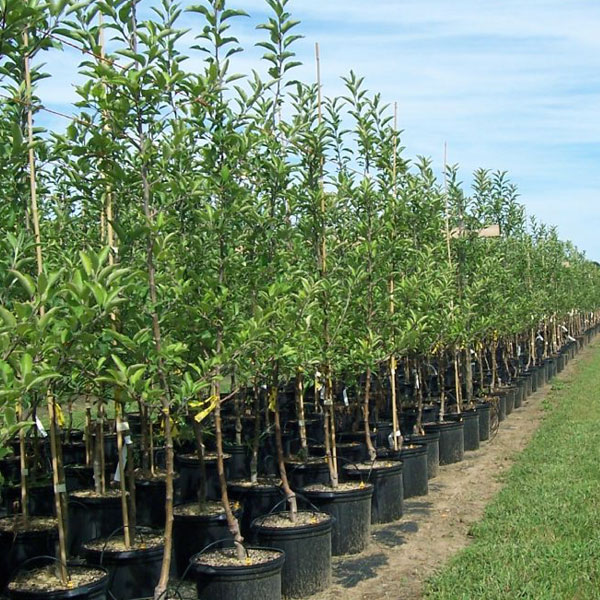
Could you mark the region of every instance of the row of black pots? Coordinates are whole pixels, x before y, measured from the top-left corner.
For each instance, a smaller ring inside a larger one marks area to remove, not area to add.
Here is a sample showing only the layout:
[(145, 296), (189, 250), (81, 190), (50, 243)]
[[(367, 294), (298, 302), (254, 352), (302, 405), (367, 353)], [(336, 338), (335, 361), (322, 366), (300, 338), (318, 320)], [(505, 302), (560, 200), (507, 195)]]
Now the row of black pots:
[[(404, 488), (397, 484), (403, 472), (406, 476), (419, 459), (434, 457), (432, 461), (428, 460), (427, 472), (429, 477), (429, 463), (438, 458), (440, 464), (448, 464), (461, 459), (466, 449), (477, 449), (480, 441), (490, 438), (490, 404), (484, 403), (473, 410), (451, 418), (443, 423), (434, 423), (426, 426), (427, 434), (421, 440), (409, 439), (409, 444), (404, 454), (404, 461), (390, 468), (373, 468), (366, 476), (373, 487), (364, 493), (364, 499), (371, 500), (371, 522), (374, 514), (381, 514), (376, 499), (378, 492), (381, 499), (388, 497), (395, 501)], [(293, 560), (282, 563), (280, 557), (273, 561), (271, 568), (275, 582), (272, 586), (273, 598), (278, 598), (278, 569), (288, 569), (284, 574), (282, 590), (288, 597), (297, 597), (316, 592), (327, 584), (330, 571), (325, 557), (318, 550), (319, 562), (309, 567), (314, 547), (320, 549), (310, 532), (303, 532), (299, 527), (297, 532), (285, 531), (275, 528), (271, 531), (261, 526), (260, 518), (252, 523), (251, 527), (262, 544), (284, 549), (293, 556)], [(218, 575), (216, 568), (193, 567), (194, 573), (198, 573), (198, 597), (203, 600), (220, 596), (218, 592), (224, 589), (218, 583), (225, 583), (222, 575)], [(530, 392), (527, 376), (505, 395), (504, 409), (507, 414), (518, 408)], [(332, 493), (326, 493), (326, 503), (330, 504), (329, 513), (333, 515), (332, 523), (343, 522), (345, 513), (340, 508), (355, 501), (338, 498)], [(237, 591), (226, 596), (246, 599), (264, 595), (265, 585), (263, 576), (258, 587), (253, 588), (249, 596)], [(357, 504), (348, 514), (353, 514), (355, 523), (360, 517), (368, 525), (369, 519), (365, 519), (366, 502), (359, 508)], [(349, 477), (365, 480), (365, 471), (348, 465), (344, 470)], [(322, 498), (317, 494), (304, 491), (308, 499), (322, 510), (326, 510)], [(297, 576), (305, 565), (314, 576), (308, 584), (305, 576)], [(304, 544), (297, 542), (304, 535), (310, 541), (308, 555)], [(321, 531), (314, 530), (314, 535), (326, 535), (322, 526)], [(262, 574), (269, 569), (261, 567)], [(325, 543), (321, 549), (326, 552)], [(340, 547), (335, 542), (332, 547)], [(394, 493), (387, 495), (394, 488)]]
[[(296, 597), (312, 593), (327, 586), (330, 578), (330, 563), (326, 553), (360, 552), (368, 539), (368, 529), (371, 522), (385, 522), (399, 518), (402, 513), (402, 500), (405, 490), (403, 474), (411, 482), (407, 493), (425, 493), (428, 477), (435, 475), (436, 462), (447, 465), (461, 459), (465, 450), (476, 449), (480, 440), (489, 438), (489, 405), (482, 404), (475, 410), (450, 417), (443, 423), (426, 424), (426, 435), (408, 439), (409, 444), (396, 456), (389, 457), (398, 462), (366, 470), (347, 465), (344, 470), (348, 478), (371, 482), (358, 488), (358, 493), (352, 492), (333, 493), (304, 490), (303, 495), (307, 501), (330, 516), (317, 527), (299, 527), (297, 531), (265, 526), (255, 519), (249, 525), (260, 545), (280, 548), (292, 558), (288, 563), (290, 572), (286, 572), (282, 554), (267, 567), (257, 565), (256, 569), (264, 574), (271, 571), (284, 574), (283, 581), (271, 583), (270, 588), (275, 595), (280, 585), (287, 596)], [(158, 575), (162, 547), (148, 549), (141, 554), (136, 551), (122, 553), (85, 549), (86, 558), (94, 563), (102, 562), (108, 567), (116, 596), (122, 598), (151, 594)], [(570, 356), (570, 351), (562, 354), (563, 358), (551, 359), (540, 366), (534, 374), (524, 376), (515, 386), (504, 393), (504, 414), (509, 415), (514, 408), (518, 408), (533, 387), (533, 379), (538, 384), (551, 378), (564, 367)], [(28, 532), (11, 540), (11, 550), (4, 555), (16, 557), (18, 563), (23, 556), (23, 542), (30, 538), (38, 553), (52, 553), (47, 546), (56, 536), (45, 531), (43, 535)], [(318, 556), (317, 564), (308, 571), (314, 575), (308, 578), (299, 566), (307, 564)], [(206, 598), (207, 580), (204, 573), (198, 588), (199, 598)], [(105, 514), (100, 520), (107, 530), (114, 525), (109, 514)], [(279, 490), (274, 488), (278, 498), (271, 497), (266, 504), (276, 504), (281, 497)], [(254, 597), (258, 589), (266, 589), (264, 583), (248, 596), (232, 595), (237, 598)], [(303, 538), (309, 541), (304, 546), (297, 541)], [(223, 535), (220, 527), (212, 536)], [(155, 578), (147, 575), (154, 569)], [(333, 538), (325, 542), (328, 535)]]

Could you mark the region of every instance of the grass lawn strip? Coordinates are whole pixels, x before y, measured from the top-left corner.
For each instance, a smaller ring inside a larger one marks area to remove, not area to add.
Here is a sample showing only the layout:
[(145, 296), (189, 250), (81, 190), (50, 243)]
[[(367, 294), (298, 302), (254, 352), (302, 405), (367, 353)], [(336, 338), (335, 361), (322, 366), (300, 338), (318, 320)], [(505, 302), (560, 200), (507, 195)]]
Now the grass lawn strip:
[(556, 381), (545, 401), (548, 413), (536, 434), (506, 476), (506, 485), (487, 509), (483, 520), (471, 528), (474, 542), (452, 559), (426, 586), (426, 597), (430, 599), (463, 599), (530, 598), (538, 600), (551, 599), (585, 599), (600, 598), (600, 444), (600, 347), (596, 347), (578, 366), (576, 373), (566, 380)]

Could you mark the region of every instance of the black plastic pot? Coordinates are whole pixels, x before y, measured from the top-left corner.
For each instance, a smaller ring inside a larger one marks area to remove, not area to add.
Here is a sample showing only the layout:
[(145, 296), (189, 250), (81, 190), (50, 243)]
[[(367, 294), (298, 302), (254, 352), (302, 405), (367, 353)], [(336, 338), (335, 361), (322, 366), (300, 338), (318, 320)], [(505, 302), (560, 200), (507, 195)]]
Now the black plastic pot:
[(64, 465), (79, 464), (84, 464), (86, 459), (86, 450), (84, 442), (73, 442), (62, 444), (63, 462)]
[[(175, 563), (177, 573), (180, 578), (188, 565), (190, 558), (202, 550), (208, 545), (216, 541), (231, 538), (227, 523), (225, 512), (214, 515), (189, 515), (181, 514), (175, 507), (173, 527), (173, 544)], [(234, 514), (238, 520), (241, 516), (241, 509), (236, 509)]]
[(371, 504), (374, 486), (367, 484), (363, 487), (350, 490), (332, 490), (322, 491), (300, 490), (301, 495), (321, 511), (333, 517), (331, 534), (332, 552), (334, 556), (360, 553), (366, 548), (370, 540), (371, 522)]
[[(94, 566), (94, 569), (98, 569), (104, 573), (102, 577), (96, 581), (67, 590), (53, 591), (38, 591), (11, 589), (8, 590), (8, 598), (11, 600), (106, 600), (109, 581), (109, 576), (107, 570), (101, 567)], [(70, 573), (81, 566), (76, 565), (69, 565)]]
[(55, 552), (55, 544), (58, 537), (58, 531), (56, 527), (39, 531), (21, 531), (13, 532), (7, 528), (0, 529), (0, 593), (4, 590), (15, 570), (25, 561), (37, 556), (53, 556)]
[[(135, 483), (136, 491), (136, 509), (137, 521), (139, 525), (145, 526), (158, 529), (164, 529), (166, 517), (165, 507), (166, 497), (166, 480), (161, 478), (147, 480), (143, 479), (136, 479)], [(176, 488), (178, 483), (178, 476), (174, 481), (174, 488)]]
[(439, 465), (439, 442), (440, 436), (439, 431), (431, 431), (421, 435), (414, 435), (405, 437), (408, 444), (414, 443), (419, 444), (425, 444), (427, 448), (427, 469), (428, 479), (431, 479), (437, 476)]
[[(305, 427), (308, 444), (320, 444), (324, 443), (324, 433), (322, 416), (318, 418), (305, 418)], [(296, 452), (300, 446), (299, 441), (300, 436), (299, 423), (297, 420), (288, 420), (284, 428), (284, 433), (291, 433), (293, 437), (297, 442), (291, 449), (292, 453)]]
[(551, 367), (551, 377), (554, 378), (558, 373), (558, 359), (557, 355), (552, 355), (549, 359)]
[(411, 443), (402, 447), (398, 455), (403, 464), (402, 477), (403, 475), (403, 495), (404, 499), (417, 496), (428, 495), (427, 445), (423, 444)]
[(521, 407), (525, 398), (525, 388), (526, 384), (524, 379), (519, 377), (516, 381), (516, 389), (514, 399), (514, 409), (517, 409)]
[(163, 545), (142, 549), (132, 549), (127, 551), (101, 550), (87, 548), (83, 549), (84, 556), (88, 564), (104, 566), (108, 571), (109, 575), (108, 592), (115, 598), (119, 600), (129, 600), (152, 597), (160, 576), (163, 553)]
[[(480, 444), (479, 425), (479, 416), (476, 410), (473, 409), (464, 411), (459, 415), (462, 419), (464, 423), (464, 431), (463, 435), (464, 439), (464, 451), (473, 451), (479, 449)], [(453, 421), (458, 416), (452, 415)]]
[(226, 446), (225, 451), (231, 458), (228, 463), (228, 477), (232, 479), (243, 479), (250, 475), (248, 456), (248, 446), (242, 445), (231, 444)]
[(479, 419), (479, 437), (480, 441), (484, 441), (489, 440), (490, 436), (490, 419), (491, 407), (488, 402), (481, 402), (477, 404), (476, 409)]
[(265, 517), (259, 517), (253, 521), (251, 528), (254, 532), (259, 545), (263, 547), (271, 547), (284, 551), (286, 559), (284, 563), (281, 575), (283, 596), (290, 598), (302, 598), (326, 589), (331, 583), (331, 539), (332, 519), (328, 514), (326, 520), (313, 524), (282, 528), (274, 527), (265, 524)]
[(298, 489), (313, 484), (325, 484), (329, 483), (330, 477), (329, 467), (325, 459), (316, 458), (305, 463), (291, 462), (286, 462), (287, 473), (292, 489)]
[(434, 431), (439, 431), (440, 435), (439, 445), (440, 459), (439, 465), (446, 465), (462, 461), (464, 458), (464, 420), (457, 420), (455, 421), (445, 421), (441, 423), (426, 424), (424, 428), (427, 433)]
[(495, 392), (498, 399), (497, 407), (498, 417), (498, 421), (501, 422), (505, 420), (507, 415), (506, 410), (506, 394), (501, 392)]
[(265, 563), (235, 566), (212, 566), (201, 563), (202, 555), (195, 555), (191, 560), (189, 573), (191, 578), (196, 581), (197, 596), (198, 600), (280, 600), (282, 584), (281, 574), (285, 559), (285, 554), (282, 550), (268, 548), (268, 550), (279, 553), (277, 557)]
[[(336, 455), (339, 481), (345, 481), (343, 471), (343, 467), (348, 464), (356, 464), (362, 462), (367, 454), (365, 444), (357, 442), (336, 443)], [(325, 457), (325, 448), (324, 445), (308, 446), (310, 456), (321, 457)], [(325, 483), (329, 483), (328, 479)]]
[(376, 423), (376, 447), (388, 447), (388, 437), (393, 431), (393, 423), (385, 421), (381, 421)]
[[(417, 422), (418, 414), (417, 409), (405, 409), (400, 415), (400, 427), (402, 435), (408, 436), (413, 434), (414, 428)], [(439, 405), (435, 404), (422, 406), (422, 422), (423, 424), (437, 421), (439, 414)]]
[(19, 484), (20, 480), (20, 460), (19, 456), (8, 456), (0, 460), (0, 473), (4, 481), (9, 484)]
[(532, 366), (527, 373), (528, 373), (531, 379), (531, 393), (535, 393), (537, 391), (538, 387), (538, 367)]
[[(48, 483), (36, 483), (30, 483), (28, 490), (28, 504), (29, 514), (33, 516), (53, 516), (55, 512), (53, 489), (52, 484)], [(14, 514), (14, 505), (15, 501), (20, 501), (21, 493), (19, 485), (11, 485), (2, 487), (2, 499), (8, 515)]]
[(392, 462), (391, 466), (377, 466), (371, 469), (366, 468), (358, 469), (354, 465), (349, 465), (344, 468), (346, 476), (349, 480), (361, 481), (372, 484), (374, 488), (371, 506), (371, 523), (385, 523), (397, 520), (403, 515), (403, 465), (401, 461)]
[[(185, 454), (176, 456), (176, 462), (180, 476), (179, 481), (181, 502), (188, 502), (197, 499), (197, 490), (199, 485), (201, 474), (198, 458), (194, 455), (190, 454)], [(205, 459), (206, 481), (206, 497), (210, 500), (217, 500), (221, 498), (217, 467), (217, 458), (212, 456)], [(229, 475), (228, 472), (228, 464), (230, 460), (230, 455), (224, 455), (224, 464), (226, 479)]]
[(521, 374), (521, 377), (524, 382), (524, 393), (523, 400), (525, 400), (533, 393), (532, 386), (532, 374), (530, 371), (526, 371)]
[(69, 493), (80, 490), (92, 488), (94, 484), (93, 473), (93, 467), (89, 467), (82, 465), (77, 465), (71, 464), (64, 467), (66, 489)]
[[(339, 433), (338, 437), (340, 444), (356, 443), (360, 443), (360, 460), (361, 462), (368, 459), (368, 452), (366, 444), (366, 436), (364, 431), (359, 431), (355, 432), (343, 432)], [(377, 445), (377, 433), (372, 431), (370, 434), (371, 442), (375, 448)]]
[(230, 499), (239, 501), (243, 508), (240, 523), (242, 534), (246, 539), (252, 539), (253, 533), (250, 526), (253, 520), (272, 511), (284, 497), (281, 487), (277, 485), (249, 487), (230, 482), (228, 488)]
[(513, 413), (515, 402), (515, 397), (517, 390), (514, 386), (506, 389), (506, 415), (508, 416)]
[[(119, 458), (118, 454), (117, 439), (116, 433), (105, 433), (103, 437), (104, 441), (104, 451), (105, 461), (112, 464), (116, 464)], [(93, 439), (93, 443), (95, 443), (96, 434), (92, 434)]]
[(537, 389), (541, 389), (545, 384), (546, 382), (546, 368), (544, 364), (541, 364), (537, 369)]
[(69, 501), (68, 521), (69, 549), (71, 555), (79, 555), (82, 545), (96, 538), (109, 536), (122, 525), (121, 500), (120, 496), (92, 497), (78, 496), (74, 494)]

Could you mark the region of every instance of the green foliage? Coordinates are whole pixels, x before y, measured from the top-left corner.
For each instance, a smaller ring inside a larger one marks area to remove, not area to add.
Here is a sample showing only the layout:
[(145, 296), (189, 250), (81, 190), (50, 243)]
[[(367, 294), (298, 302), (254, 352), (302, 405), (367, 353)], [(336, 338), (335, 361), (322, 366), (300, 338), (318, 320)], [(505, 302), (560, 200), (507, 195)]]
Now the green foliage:
[[(448, 167), (444, 182), (437, 180), (429, 159), (406, 160), (390, 107), (353, 71), (344, 78), (344, 96), (323, 99), (317, 86), (295, 80), (295, 45), (301, 37), (288, 0), (267, 0), (269, 15), (256, 28), (265, 76), (257, 70), (242, 76), (233, 69), (243, 50), (238, 32), (249, 16), (223, 0), (206, 0), (185, 9), (174, 0), (162, 0), (147, 14), (129, 0), (2, 2), (1, 56), (2, 98), (0, 107), (0, 182), (4, 201), (0, 205), (0, 350), (6, 423), (14, 423), (14, 399), (36, 403), (50, 386), (61, 400), (84, 392), (142, 402), (153, 411), (165, 401), (185, 415), (190, 401), (206, 402), (212, 385), (235, 373), (236, 386), (289, 381), (300, 368), (310, 374), (327, 364), (334, 378), (376, 368), (393, 356), (423, 357), (447, 348), (466, 347), (529, 332), (543, 322), (561, 323), (598, 309), (599, 270), (571, 245), (561, 242), (554, 231), (526, 219), (515, 187), (504, 172), (475, 171), (472, 192), (463, 189), (457, 167)], [(36, 57), (49, 50), (61, 51), (56, 35), (83, 49), (75, 117), (63, 133), (35, 131), (34, 145), (45, 270), (37, 276), (29, 201), (28, 139), (23, 126), (30, 101), (36, 108), (35, 83), (45, 76)], [(23, 85), (25, 53), (32, 56), (34, 92), (30, 99)], [(501, 237), (482, 238), (479, 230), (498, 224)], [(199, 23), (190, 52), (185, 48), (190, 23)], [(107, 41), (106, 56), (101, 57), (101, 33)], [(26, 48), (22, 36), (27, 25), (30, 40)]]

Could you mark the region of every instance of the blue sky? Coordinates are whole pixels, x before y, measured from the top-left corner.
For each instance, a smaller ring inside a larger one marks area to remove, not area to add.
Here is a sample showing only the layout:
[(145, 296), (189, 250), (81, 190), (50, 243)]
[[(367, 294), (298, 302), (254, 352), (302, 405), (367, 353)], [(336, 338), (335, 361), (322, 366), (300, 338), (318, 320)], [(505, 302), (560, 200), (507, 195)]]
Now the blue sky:
[[(477, 167), (506, 170), (517, 185), (528, 212), (548, 224), (557, 226), (561, 237), (572, 241), (592, 259), (600, 260), (600, 203), (597, 196), (600, 182), (600, 1), (590, 0), (291, 0), (289, 7), (294, 17), (301, 20), (300, 31), (305, 37), (295, 48), (304, 64), (295, 74), (306, 82), (315, 80), (314, 42), (320, 42), (324, 93), (335, 96), (344, 92), (340, 77), (351, 69), (366, 77), (367, 87), (391, 103), (398, 102), (399, 125), (404, 131), (405, 157), (429, 156), (441, 170), (444, 142), (448, 143), (448, 161), (460, 164), (463, 182), (469, 184), (471, 172)], [(39, 94), (47, 107), (72, 112), (70, 104), (76, 100), (77, 65), (82, 55), (69, 49), (43, 57), (53, 77), (40, 85)], [(236, 71), (257, 68), (260, 51), (251, 47), (264, 34), (254, 31), (255, 24), (265, 19), (266, 3), (262, 0), (230, 0), (229, 5), (250, 12), (253, 18), (238, 21), (234, 30), (248, 52), (237, 58)], [(201, 20), (187, 15), (184, 25), (198, 30)], [(63, 120), (43, 118), (46, 124), (59, 128), (64, 126)], [(201, 56), (195, 53), (187, 68), (200, 67)], [(155, 0), (141, 0), (145, 9)]]

